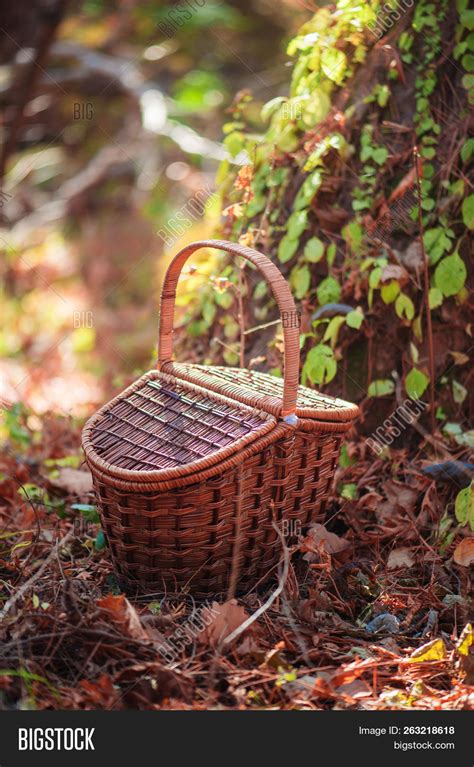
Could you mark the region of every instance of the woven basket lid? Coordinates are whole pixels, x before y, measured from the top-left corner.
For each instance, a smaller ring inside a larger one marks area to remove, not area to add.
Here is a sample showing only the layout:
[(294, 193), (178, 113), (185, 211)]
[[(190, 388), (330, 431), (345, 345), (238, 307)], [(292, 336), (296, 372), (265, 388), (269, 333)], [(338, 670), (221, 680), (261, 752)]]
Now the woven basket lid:
[[(283, 387), (283, 379), (267, 374), (242, 368), (224, 367), (179, 363), (173, 361), (164, 365), (162, 369), (182, 379), (207, 387), (228, 397), (235, 398), (251, 406), (260, 408), (278, 417), (281, 410)], [(298, 386), (296, 414), (299, 418), (305, 418), (334, 423), (348, 423), (358, 416), (359, 410), (356, 405), (341, 399), (322, 394), (316, 390), (303, 386)]]
[(229, 458), (277, 426), (277, 421), (273, 416), (158, 371), (150, 371), (99, 410), (86, 424), (83, 434), (83, 444), (88, 461), (102, 472), (120, 479), (141, 481), (177, 479), (206, 469)]

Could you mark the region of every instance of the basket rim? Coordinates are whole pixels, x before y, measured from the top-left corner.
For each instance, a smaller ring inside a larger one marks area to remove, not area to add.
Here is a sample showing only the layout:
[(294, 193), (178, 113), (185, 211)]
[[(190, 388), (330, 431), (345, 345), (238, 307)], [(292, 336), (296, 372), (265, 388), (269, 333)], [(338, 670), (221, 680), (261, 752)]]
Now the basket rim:
[[(183, 380), (199, 385), (199, 376), (202, 386), (212, 386), (212, 390), (224, 396), (232, 398), (236, 402), (253, 407), (259, 407), (277, 418), (280, 416), (282, 405), (281, 398), (276, 395), (252, 393), (245, 389), (244, 385), (227, 381), (217, 377), (213, 379), (212, 370), (238, 371), (242, 369), (229, 366), (208, 366), (196, 363), (177, 362), (173, 360), (163, 364), (162, 370)], [(312, 394), (316, 393), (320, 396), (337, 404), (330, 410), (322, 408), (296, 405), (296, 417), (303, 419), (312, 419), (328, 423), (349, 424), (359, 416), (360, 410), (358, 406), (345, 400), (324, 394), (299, 384), (298, 391), (305, 390)], [(259, 376), (270, 377), (270, 374), (259, 371), (248, 371)], [(210, 380), (204, 381), (201, 376), (207, 376)]]
[[(150, 370), (100, 408), (87, 420), (82, 433), (82, 444), (88, 463), (102, 473), (117, 479), (141, 484), (184, 479), (194, 475), (196, 482), (196, 475), (228, 459), (237, 466), (240, 462), (239, 455), (243, 448), (255, 442), (276, 428), (278, 424), (277, 419), (266, 411), (236, 401), (219, 393), (158, 370)], [(216, 450), (207, 456), (176, 466), (147, 471), (136, 469), (124, 469), (102, 458), (97, 452), (93, 444), (92, 433), (95, 426), (114, 405), (139, 389), (148, 381), (157, 379), (169, 384), (177, 383), (186, 390), (200, 394), (211, 400), (248, 413), (261, 420), (261, 425), (229, 444)]]

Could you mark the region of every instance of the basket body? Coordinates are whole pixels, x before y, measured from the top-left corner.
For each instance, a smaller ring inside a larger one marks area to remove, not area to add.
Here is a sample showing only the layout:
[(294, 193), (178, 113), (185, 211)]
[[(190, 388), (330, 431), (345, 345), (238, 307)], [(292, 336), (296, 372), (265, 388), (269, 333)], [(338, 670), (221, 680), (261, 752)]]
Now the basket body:
[[(323, 521), (342, 443), (346, 434), (358, 414), (358, 408), (351, 403), (325, 395), (303, 386), (299, 386), (296, 403), (297, 422), (294, 428), (293, 438), (286, 441), (286, 459), (280, 466), (276, 463), (274, 481), (274, 502), (285, 531), (290, 540), (306, 530), (311, 523)], [(245, 369), (195, 365), (170, 362), (163, 366), (163, 370), (176, 377), (220, 393), (241, 403), (258, 408), (278, 417), (281, 411), (283, 381), (276, 377)], [(281, 491), (277, 497), (277, 487)]]
[(299, 328), (285, 328), (284, 380), (247, 370), (179, 364), (171, 361), (174, 301), (177, 281), (184, 262), (198, 247), (216, 247), (251, 260), (268, 280), (283, 316), (296, 315), (294, 303), (285, 280), (271, 261), (257, 251), (230, 243), (207, 241), (187, 246), (170, 262), (162, 294), (158, 370), (151, 371), (99, 410), (86, 424), (83, 434), (83, 447), (93, 478), (100, 515), (119, 582), (127, 591), (146, 594), (188, 591), (198, 598), (243, 592), (271, 577), (281, 558), (284, 538), (289, 542), (304, 532), (309, 524), (323, 518), (342, 440), (358, 412), (355, 406), (299, 386)]
[[(300, 417), (296, 426), (281, 425), (271, 413), (263, 422), (263, 433), (227, 457), (223, 455), (217, 463), (184, 476), (151, 478), (152, 473), (143, 469), (133, 476), (116, 464), (106, 467), (98, 454), (98, 427), (111, 407), (111, 402), (85, 425), (84, 444), (87, 461), (92, 473), (101, 521), (109, 544), (115, 571), (122, 587), (131, 593), (155, 593), (188, 591), (198, 598), (228, 592), (243, 592), (272, 575), (281, 557), (281, 541), (274, 522), (289, 543), (312, 523), (323, 519), (341, 445), (351, 420), (325, 421)], [(223, 370), (198, 366), (174, 365), (174, 374), (151, 371), (114, 401), (120, 403), (130, 398), (127, 392), (139, 390), (143, 381), (183, 382), (190, 381), (190, 391), (206, 393), (212, 384), (218, 402), (232, 400), (217, 394), (222, 387)], [(240, 414), (256, 411), (241, 400), (265, 399), (257, 375), (254, 391), (243, 385), (235, 390), (238, 374), (245, 376), (249, 371), (226, 372), (234, 388), (234, 396)], [(340, 418), (344, 408), (334, 399), (333, 413)], [(326, 416), (331, 412), (329, 398), (325, 398)], [(307, 396), (314, 397), (315, 393), (307, 389)]]

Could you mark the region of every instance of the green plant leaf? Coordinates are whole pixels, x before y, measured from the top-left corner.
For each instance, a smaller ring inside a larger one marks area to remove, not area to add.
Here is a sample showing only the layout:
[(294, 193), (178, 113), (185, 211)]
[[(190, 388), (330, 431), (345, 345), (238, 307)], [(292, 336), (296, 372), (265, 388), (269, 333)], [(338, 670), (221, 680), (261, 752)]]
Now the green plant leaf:
[(397, 280), (391, 280), (389, 284), (384, 284), (381, 288), (381, 297), (384, 303), (387, 304), (393, 303), (399, 294), (400, 292), (400, 286)]
[(324, 243), (317, 237), (312, 237), (306, 244), (304, 250), (304, 259), (311, 263), (316, 263), (320, 261), (324, 254)]
[(458, 404), (462, 404), (466, 398), (468, 392), (466, 388), (460, 383), (453, 378), (452, 385), (453, 397), (454, 401)]
[(463, 220), (465, 224), (470, 230), (474, 230), (474, 193), (465, 198), (462, 205), (462, 210)]
[(405, 381), (405, 389), (408, 395), (413, 399), (420, 399), (429, 384), (429, 378), (421, 371), (416, 368), (413, 368), (407, 375)]
[(316, 290), (318, 301), (321, 306), (330, 303), (337, 303), (341, 297), (341, 287), (335, 278), (329, 276), (321, 281)]
[(357, 486), (355, 483), (347, 483), (342, 485), (340, 492), (340, 497), (346, 499), (353, 500), (357, 499), (358, 495)]
[(468, 163), (474, 154), (474, 138), (468, 138), (465, 142), (460, 152), (462, 161), (464, 163)]
[(349, 247), (356, 255), (360, 252), (363, 240), (364, 232), (363, 228), (357, 220), (353, 218), (342, 230), (342, 236)]
[(298, 247), (299, 241), (298, 239), (293, 239), (286, 235), (281, 239), (279, 244), (278, 251), (278, 258), (281, 263), (285, 263), (291, 259), (295, 253)]
[(371, 272), (369, 276), (369, 286), (374, 289), (378, 288), (380, 281), (382, 273), (382, 266), (376, 266)]
[(466, 9), (460, 15), (460, 21), (463, 26), (469, 30), (474, 30), (474, 10)]
[(440, 289), (444, 296), (449, 296), (456, 295), (463, 287), (465, 283), (467, 272), (464, 262), (457, 252), (444, 258), (438, 265), (435, 271), (434, 280), (435, 286)]
[(303, 298), (309, 291), (311, 283), (311, 274), (308, 266), (306, 265), (294, 267), (290, 275), (290, 283), (296, 298), (299, 299)]
[(303, 383), (304, 385), (308, 378), (311, 383), (321, 385), (328, 383), (333, 379), (337, 371), (337, 364), (332, 350), (329, 346), (322, 344), (318, 344), (309, 351), (302, 371)]
[(402, 319), (405, 317), (410, 321), (413, 319), (415, 312), (415, 308), (413, 303), (409, 296), (403, 293), (400, 293), (396, 300), (395, 305), (395, 310), (397, 315)]
[(356, 309), (348, 313), (346, 317), (346, 322), (349, 327), (356, 329), (360, 329), (361, 326), (364, 319), (364, 313), (361, 307), (357, 307)]
[(375, 162), (379, 165), (383, 165), (386, 161), (388, 156), (388, 150), (384, 147), (378, 147), (372, 152), (372, 156)]
[(395, 391), (395, 385), (392, 379), (379, 379), (371, 382), (368, 388), (368, 397), (380, 397), (390, 395)]
[(331, 348), (336, 347), (340, 327), (345, 321), (345, 317), (341, 315), (336, 316), (331, 318), (330, 322), (328, 324), (325, 332), (323, 337), (323, 341), (330, 341)]
[(474, 531), (474, 480), (469, 486), (461, 490), (458, 494), (455, 501), (455, 515), (458, 522), (463, 526), (469, 524), (471, 530)]
[(423, 239), (424, 244), (431, 264), (436, 264), (439, 260), (451, 247), (451, 239), (448, 235), (445, 228), (441, 227), (438, 227), (426, 230)]
[(438, 288), (434, 287), (429, 290), (429, 309), (433, 309), (437, 308), (442, 305), (443, 301), (443, 292)]
[(307, 225), (308, 211), (306, 210), (299, 210), (292, 213), (288, 219), (287, 224), (287, 236), (291, 239), (298, 239), (304, 231)]
[(322, 180), (321, 172), (316, 170), (307, 177), (299, 189), (294, 202), (294, 210), (296, 211), (304, 209), (308, 206), (320, 187)]
[(338, 84), (342, 84), (347, 67), (347, 59), (345, 53), (335, 48), (331, 47), (324, 50), (321, 55), (321, 69), (328, 78)]
[(264, 104), (261, 110), (261, 120), (265, 121), (282, 106), (282, 104), (288, 100), (284, 97), (280, 96), (272, 99), (268, 102)]

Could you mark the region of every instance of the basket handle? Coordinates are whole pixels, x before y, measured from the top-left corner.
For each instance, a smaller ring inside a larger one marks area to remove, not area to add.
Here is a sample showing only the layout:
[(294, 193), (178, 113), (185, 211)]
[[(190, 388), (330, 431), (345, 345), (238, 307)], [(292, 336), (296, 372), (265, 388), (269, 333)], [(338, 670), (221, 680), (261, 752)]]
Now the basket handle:
[[(295, 321), (297, 317), (295, 304), (287, 282), (279, 270), (269, 258), (254, 249), (227, 241), (203, 240), (186, 245), (173, 259), (166, 272), (161, 295), (159, 337), (158, 368), (172, 359), (173, 345), (173, 322), (177, 283), (182, 269), (188, 258), (197, 250), (204, 247), (222, 250), (233, 255), (245, 258), (257, 267), (267, 282), (278, 305), (283, 325), (284, 343), (284, 379), (282, 417), (290, 423), (294, 422), (299, 378), (299, 323)], [(285, 313), (292, 321), (285, 323)]]

